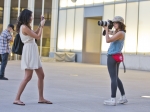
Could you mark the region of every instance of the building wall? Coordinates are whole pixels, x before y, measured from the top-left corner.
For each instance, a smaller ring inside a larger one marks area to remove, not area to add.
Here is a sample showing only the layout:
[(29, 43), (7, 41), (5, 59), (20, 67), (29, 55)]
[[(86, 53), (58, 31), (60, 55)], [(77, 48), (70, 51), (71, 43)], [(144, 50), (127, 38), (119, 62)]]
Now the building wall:
[[(93, 17), (102, 16), (103, 20), (111, 19), (115, 16), (121, 16), (125, 19), (125, 23), (127, 27), (126, 30), (127, 30), (124, 48), (123, 47), (123, 52), (125, 55), (125, 61), (127, 69), (131, 69), (150, 70), (150, 68), (148, 67), (150, 55), (150, 49), (149, 51), (150, 45), (150, 34), (149, 36), (150, 29), (150, 25), (146, 22), (150, 20), (150, 15), (147, 13), (150, 12), (150, 0), (108, 0), (104, 0), (104, 3), (99, 0), (79, 0), (75, 3), (71, 2), (71, 0), (60, 0), (59, 19), (58, 41), (58, 51), (64, 51), (64, 52), (68, 51), (75, 52), (77, 51), (79, 55), (80, 59), (76, 59), (81, 61), (82, 63), (83, 46), (83, 38), (84, 26), (83, 28), (84, 21), (83, 21), (85, 17)], [(106, 65), (107, 59), (107, 51), (110, 44), (105, 43), (105, 37), (102, 37), (101, 48), (101, 57), (100, 55), (101, 63), (99, 64)], [(83, 24), (78, 24), (80, 27), (80, 33), (74, 31), (75, 25), (77, 21), (81, 21), (79, 22)], [(79, 11), (80, 15), (77, 20), (76, 16), (77, 12), (75, 11), (78, 9), (82, 9), (82, 11)], [(77, 37), (73, 36), (77, 33), (78, 35), (78, 40), (79, 39), (77, 43), (74, 43), (74, 39), (77, 38)], [(73, 47), (76, 46), (82, 46), (80, 49), (76, 50), (77, 49)], [(68, 17), (70, 13), (73, 14), (68, 19)], [(135, 62), (133, 63), (135, 64), (131, 64), (131, 61)], [(72, 26), (68, 26), (68, 24), (70, 25)]]
[[(76, 4), (69, 0), (52, 0), (52, 7), (49, 7), (48, 2), (49, 0), (41, 0), (41, 7), (39, 11), (43, 10), (42, 13), (47, 16), (48, 21), (47, 26), (45, 30), (44, 35), (46, 35), (46, 38), (42, 39), (39, 43), (40, 48), (41, 52), (41, 56), (45, 56), (51, 55), (49, 56), (54, 56), (53, 54), (57, 51), (66, 52), (71, 51), (77, 54), (76, 62), (83, 62), (83, 46), (84, 24), (84, 19), (92, 17), (102, 17), (103, 20), (111, 19), (117, 15), (124, 17), (126, 26), (127, 26), (127, 30), (125, 44), (123, 50), (123, 52), (125, 55), (126, 68), (131, 69), (150, 70), (148, 66), (149, 62), (150, 54), (149, 50), (150, 46), (150, 36), (149, 34), (150, 30), (150, 26), (148, 22), (150, 19), (150, 15), (147, 13), (150, 12), (150, 0), (104, 0), (104, 2), (100, 0), (77, 0)], [(35, 12), (36, 10), (35, 4), (35, 0), (28, 0), (27, 3), (23, 0), (15, 0), (16, 2), (12, 2), (12, 0), (5, 0), (0, 7), (0, 22), (0, 26), (1, 30), (6, 28), (10, 22), (14, 23), (15, 19), (24, 8), (28, 8)], [(100, 36), (101, 40), (100, 46), (101, 50), (100, 61), (102, 65), (106, 65), (107, 55), (106, 55), (109, 44), (106, 44), (105, 37)], [(42, 53), (43, 47), (47, 47), (48, 51), (50, 53)], [(35, 29), (36, 25), (37, 27), (36, 21), (32, 23)], [(47, 8), (44, 10), (42, 9), (45, 7)], [(51, 15), (52, 20), (49, 19)], [(51, 44), (48, 47), (47, 44)], [(46, 46), (41, 47), (45, 44)], [(53, 14), (48, 14), (52, 12)], [(44, 39), (49, 39), (45, 41)], [(46, 3), (48, 4), (42, 4)]]

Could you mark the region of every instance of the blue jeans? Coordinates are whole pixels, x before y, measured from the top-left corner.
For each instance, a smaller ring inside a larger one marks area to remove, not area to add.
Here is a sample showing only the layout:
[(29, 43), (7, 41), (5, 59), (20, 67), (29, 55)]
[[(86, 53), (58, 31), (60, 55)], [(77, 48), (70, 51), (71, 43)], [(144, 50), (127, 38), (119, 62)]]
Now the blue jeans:
[(1, 54), (1, 60), (2, 58), (1, 64), (0, 77), (4, 77), (5, 70), (8, 60), (9, 53), (4, 53), (6, 54)]

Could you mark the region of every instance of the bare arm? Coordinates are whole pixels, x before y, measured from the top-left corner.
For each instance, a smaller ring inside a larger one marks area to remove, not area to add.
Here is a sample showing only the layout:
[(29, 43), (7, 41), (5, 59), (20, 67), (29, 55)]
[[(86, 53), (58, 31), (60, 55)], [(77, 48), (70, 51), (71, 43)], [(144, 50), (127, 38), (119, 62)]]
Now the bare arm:
[(40, 26), (38, 34), (37, 34), (33, 31), (31, 30), (25, 25), (22, 26), (22, 31), (24, 35), (29, 35), (29, 36), (38, 40), (41, 38), (42, 30), (45, 23), (45, 19), (43, 19), (40, 24), (42, 25)]
[(22, 31), (25, 35), (29, 35), (29, 36), (34, 38), (38, 40), (41, 38), (42, 31), (42, 27), (39, 28), (39, 31), (37, 35), (34, 31), (33, 31), (28, 28), (27, 26), (23, 25), (22, 27)]
[(119, 32), (114, 35), (111, 37), (109, 37), (109, 33), (108, 28), (105, 28), (106, 32), (106, 42), (108, 43), (113, 42), (117, 40), (120, 40), (124, 38), (124, 36), (122, 32)]
[(39, 33), (40, 29), (40, 27), (39, 27), (34, 31), (37, 35)]

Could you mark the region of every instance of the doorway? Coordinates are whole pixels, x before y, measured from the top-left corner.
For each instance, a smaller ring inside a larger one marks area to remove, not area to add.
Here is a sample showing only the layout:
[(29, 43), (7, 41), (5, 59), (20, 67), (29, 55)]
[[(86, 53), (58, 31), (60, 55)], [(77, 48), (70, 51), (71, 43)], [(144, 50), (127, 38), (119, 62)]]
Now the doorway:
[(83, 63), (99, 64), (100, 64), (100, 59), (101, 49), (101, 45), (102, 31), (102, 27), (98, 26), (98, 20), (102, 20), (102, 17), (91, 17), (89, 18), (85, 18), (84, 21), (84, 29), (83, 44), (83, 56), (82, 54), (83, 58), (82, 56)]

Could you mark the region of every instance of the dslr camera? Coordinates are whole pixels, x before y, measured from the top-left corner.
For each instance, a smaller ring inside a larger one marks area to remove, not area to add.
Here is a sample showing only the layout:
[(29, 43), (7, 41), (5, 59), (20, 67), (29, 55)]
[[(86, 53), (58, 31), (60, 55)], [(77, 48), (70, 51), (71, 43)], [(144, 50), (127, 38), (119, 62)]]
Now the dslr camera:
[[(108, 29), (112, 29), (113, 27), (113, 22), (111, 20), (105, 21), (100, 21), (102, 20), (98, 21), (98, 25), (101, 26), (108, 26)], [(104, 37), (106, 35), (106, 31), (104, 29), (103, 34)]]

